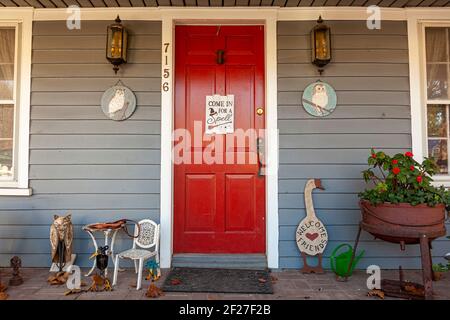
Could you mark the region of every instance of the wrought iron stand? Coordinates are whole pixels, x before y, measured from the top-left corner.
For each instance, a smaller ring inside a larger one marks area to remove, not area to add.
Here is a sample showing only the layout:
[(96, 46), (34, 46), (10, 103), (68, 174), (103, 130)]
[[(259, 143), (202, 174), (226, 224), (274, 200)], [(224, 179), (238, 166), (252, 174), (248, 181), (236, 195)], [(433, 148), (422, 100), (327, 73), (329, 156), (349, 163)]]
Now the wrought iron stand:
[[(402, 231), (400, 236), (411, 239), (412, 238), (418, 241), (411, 244), (420, 244), (422, 270), (423, 285), (424, 295), (420, 298), (431, 299), (433, 294), (432, 284), (433, 278), (431, 248), (431, 241), (434, 239), (445, 235), (445, 228), (443, 231), (435, 232), (421, 233), (405, 230)], [(400, 231), (398, 229), (392, 230), (383, 226), (382, 228), (364, 223), (365, 222), (360, 222), (352, 256), (349, 266), (353, 264), (362, 229), (373, 235), (376, 234), (390, 236), (393, 234), (399, 235)], [(382, 280), (382, 288), (383, 286), (383, 281), (391, 287), (394, 283), (398, 284), (398, 288), (396, 288), (395, 292), (384, 292), (388, 295), (405, 298), (417, 298), (417, 295), (412, 295), (407, 292), (401, 291), (404, 283), (403, 280), (402, 272), (400, 269), (400, 281), (398, 282), (391, 280)], [(400, 242), (401, 250), (405, 250), (405, 242)]]
[[(109, 246), (109, 250), (107, 251), (107, 255), (111, 257), (113, 264), (114, 265), (115, 265), (115, 261), (114, 246), (117, 233), (121, 230), (121, 228), (113, 229), (108, 228), (102, 229), (93, 229), (88, 226), (90, 225), (87, 225), (82, 227), (83, 230), (87, 232), (90, 236), (94, 245), (95, 251), (96, 253), (99, 246), (98, 247), (97, 241), (94, 235), (94, 233), (99, 231), (104, 233), (104, 244), (105, 246)], [(96, 259), (94, 259), (93, 265), (90, 270), (85, 276), (90, 276), (93, 272), (95, 270), (96, 264)], [(112, 236), (111, 243), (109, 243), (109, 238), (111, 234), (112, 232)], [(107, 274), (107, 268), (105, 271), (105, 277)], [(123, 270), (118, 270), (121, 271)]]

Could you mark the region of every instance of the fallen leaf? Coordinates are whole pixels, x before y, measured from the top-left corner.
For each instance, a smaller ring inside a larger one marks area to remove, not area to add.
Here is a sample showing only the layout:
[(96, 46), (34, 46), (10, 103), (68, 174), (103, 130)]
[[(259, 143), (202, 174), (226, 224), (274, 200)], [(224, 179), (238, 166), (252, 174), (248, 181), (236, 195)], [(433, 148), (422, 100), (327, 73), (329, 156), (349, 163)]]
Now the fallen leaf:
[(96, 274), (91, 277), (93, 281), (89, 288), (88, 287), (87, 291), (95, 292), (108, 291), (113, 291), (112, 287), (111, 287), (109, 279), (107, 277), (103, 277), (99, 275)]
[(274, 282), (278, 281), (278, 278), (272, 275), (271, 276), (271, 281)]
[(51, 285), (61, 285), (66, 283), (69, 276), (69, 273), (65, 272), (59, 272), (49, 276), (47, 280), (50, 284)]
[(163, 291), (155, 285), (151, 283), (146, 293), (146, 297), (152, 298), (156, 298), (160, 296), (164, 295)]
[(385, 295), (383, 291), (378, 289), (372, 289), (374, 290), (370, 290), (367, 294), (367, 296), (371, 297), (375, 296), (376, 297), (380, 297), (378, 298), (384, 299)]
[(414, 284), (410, 283), (411, 284), (405, 284), (403, 288), (405, 291), (413, 295), (422, 296), (426, 295), (425, 294), (424, 289), (416, 286)]
[(171, 280), (171, 285), (178, 285), (182, 283), (183, 282), (179, 279), (175, 278)]
[(433, 272), (433, 279), (434, 281), (438, 281), (444, 278), (444, 274), (441, 272)]
[(8, 295), (6, 292), (0, 292), (0, 300), (7, 300), (9, 296)]
[(70, 295), (71, 294), (75, 294), (84, 292), (80, 289), (72, 289), (67, 291), (63, 294), (66, 296)]

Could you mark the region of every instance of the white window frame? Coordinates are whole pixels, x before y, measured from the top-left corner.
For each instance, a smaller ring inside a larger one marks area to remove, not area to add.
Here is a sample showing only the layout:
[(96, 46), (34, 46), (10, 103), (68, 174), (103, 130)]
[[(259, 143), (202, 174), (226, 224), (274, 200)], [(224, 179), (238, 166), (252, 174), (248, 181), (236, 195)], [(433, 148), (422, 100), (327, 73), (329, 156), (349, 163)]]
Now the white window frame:
[(16, 28), (15, 69), (15, 78), (13, 99), (15, 103), (14, 120), (14, 146), (13, 154), (14, 176), (14, 180), (0, 180), (0, 196), (27, 196), (31, 195), (31, 190), (29, 187), (29, 138), (30, 116), (31, 68), (32, 36), (33, 8), (3, 8), (0, 11), (0, 26), (12, 26)]
[[(425, 28), (431, 26), (441, 26), (443, 27), (450, 26), (450, 19), (444, 21), (442, 18), (449, 9), (441, 7), (442, 11), (429, 9), (413, 10), (407, 10), (408, 38), (409, 60), (410, 92), (411, 116), (412, 151), (416, 160), (420, 162), (428, 155), (427, 128), (427, 98), (426, 83)], [(433, 178), (436, 185), (443, 185), (450, 188), (450, 173), (447, 175), (435, 175)]]

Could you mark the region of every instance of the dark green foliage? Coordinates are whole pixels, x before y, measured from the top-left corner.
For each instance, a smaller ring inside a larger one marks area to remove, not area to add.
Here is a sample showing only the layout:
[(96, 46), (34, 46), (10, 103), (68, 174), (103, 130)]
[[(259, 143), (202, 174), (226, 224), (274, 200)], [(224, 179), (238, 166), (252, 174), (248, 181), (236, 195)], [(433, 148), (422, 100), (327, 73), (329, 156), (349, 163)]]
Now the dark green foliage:
[(358, 195), (362, 199), (367, 200), (374, 205), (387, 202), (395, 204), (400, 203), (408, 203), (412, 205), (425, 204), (432, 207), (442, 203), (449, 207), (450, 201), (450, 193), (442, 186), (437, 188), (431, 184), (433, 175), (437, 170), (435, 163), (430, 158), (425, 158), (423, 162), (419, 163), (413, 159), (412, 153), (408, 152), (404, 154), (399, 153), (391, 157), (382, 151), (376, 152), (372, 149), (368, 161), (370, 168), (362, 172), (364, 179), (367, 183), (372, 182), (375, 186), (371, 189), (367, 189)]

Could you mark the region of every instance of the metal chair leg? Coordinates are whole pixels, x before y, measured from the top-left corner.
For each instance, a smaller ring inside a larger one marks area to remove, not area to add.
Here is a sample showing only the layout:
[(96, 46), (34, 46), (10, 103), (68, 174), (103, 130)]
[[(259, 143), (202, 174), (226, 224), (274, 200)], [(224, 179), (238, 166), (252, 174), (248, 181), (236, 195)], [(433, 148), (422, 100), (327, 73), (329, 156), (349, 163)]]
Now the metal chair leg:
[(140, 290), (142, 282), (143, 263), (145, 261), (142, 259), (143, 258), (139, 259), (139, 267), (137, 283), (137, 290)]
[(115, 263), (114, 268), (113, 285), (113, 286), (116, 285), (117, 281), (118, 274), (119, 268), (119, 255), (116, 255)]
[(158, 251), (155, 257), (156, 262), (158, 266), (157, 271), (157, 277), (159, 278), (161, 275), (160, 260), (159, 256), (159, 252)]

